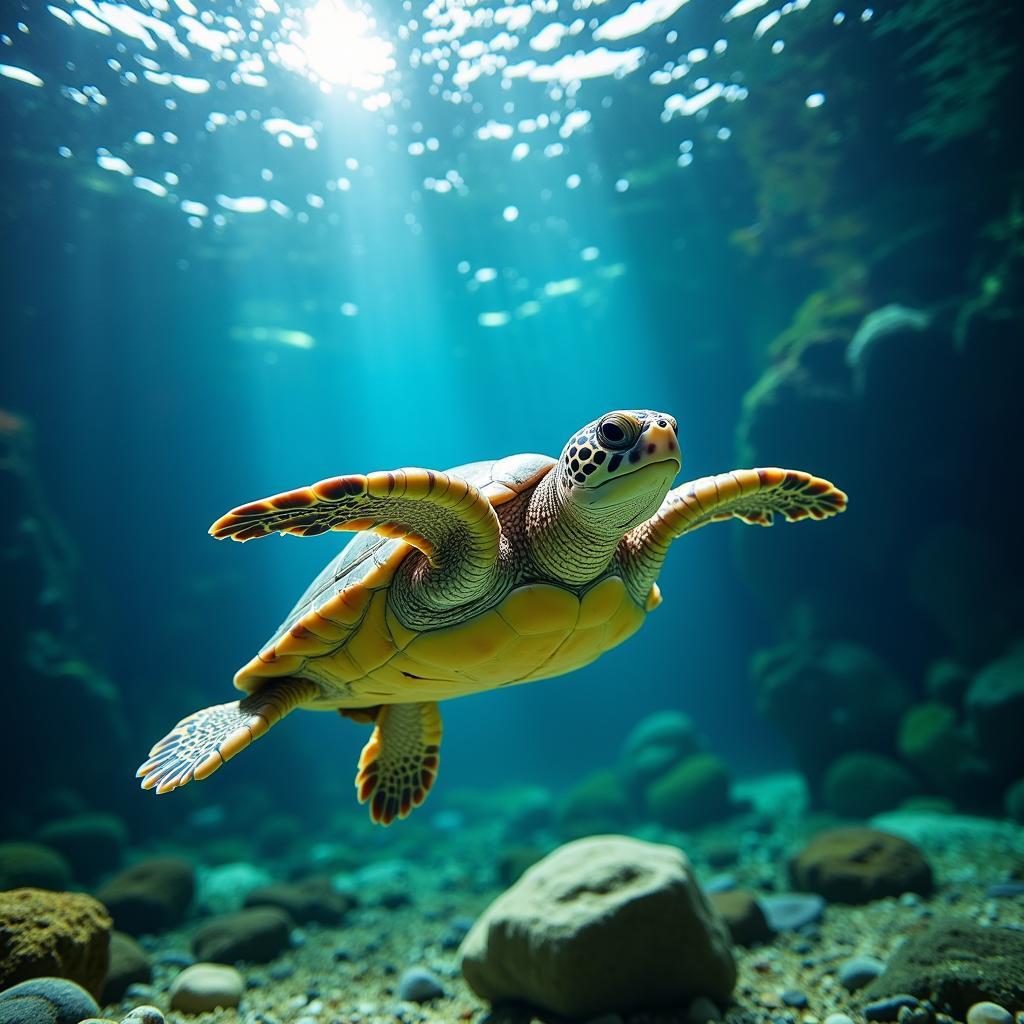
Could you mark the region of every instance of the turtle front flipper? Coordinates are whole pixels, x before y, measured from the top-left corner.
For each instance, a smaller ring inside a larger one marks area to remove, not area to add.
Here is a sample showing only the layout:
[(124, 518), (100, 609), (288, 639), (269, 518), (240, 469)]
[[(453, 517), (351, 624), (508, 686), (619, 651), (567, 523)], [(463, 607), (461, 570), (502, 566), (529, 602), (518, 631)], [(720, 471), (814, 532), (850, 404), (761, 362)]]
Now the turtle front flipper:
[(245, 699), (201, 709), (179, 722), (172, 731), (152, 748), (149, 759), (138, 768), (137, 777), (142, 778), (142, 789), (155, 789), (158, 794), (169, 792), (192, 781), (205, 779), (298, 706), (317, 695), (317, 687), (307, 680), (288, 678), (269, 683)]
[(362, 751), (355, 781), (360, 804), (369, 802), (370, 817), (376, 823), (388, 825), (397, 817), (404, 818), (424, 801), (437, 775), (442, 726), (438, 705), (435, 701), (381, 706), (377, 712), (374, 732)]
[(429, 606), (449, 608), (468, 602), (487, 592), (494, 582), (501, 535), (500, 523), (490, 501), (476, 487), (457, 476), (431, 470), (411, 468), (385, 472), (337, 477), (237, 507), (216, 521), (208, 532), (217, 539), (249, 540), (276, 532), (310, 536), (331, 531), (371, 531), (388, 538), (403, 541), (421, 550), (431, 566), (421, 597)]
[(752, 525), (771, 526), (777, 513), (790, 523), (809, 518), (821, 520), (845, 511), (848, 496), (828, 481), (802, 471), (774, 468), (737, 469), (688, 482), (669, 491), (658, 512), (647, 522), (630, 531), (624, 539), (625, 564), (632, 572), (635, 588), (644, 592), (654, 583), (672, 541), (709, 523), (735, 518)]
[(650, 542), (667, 542), (712, 522), (735, 518), (754, 525), (771, 526), (776, 512), (791, 523), (807, 518), (825, 519), (846, 509), (847, 496), (830, 482), (802, 471), (774, 468), (738, 469), (688, 482), (670, 491), (656, 515), (639, 529), (646, 530)]

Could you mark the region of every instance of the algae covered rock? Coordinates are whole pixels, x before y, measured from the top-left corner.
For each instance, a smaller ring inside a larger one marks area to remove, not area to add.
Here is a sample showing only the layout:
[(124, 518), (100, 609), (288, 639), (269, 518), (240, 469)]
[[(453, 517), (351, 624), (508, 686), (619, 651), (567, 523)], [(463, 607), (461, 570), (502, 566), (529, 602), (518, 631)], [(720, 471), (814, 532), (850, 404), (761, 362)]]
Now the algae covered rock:
[(216, 917), (204, 924), (196, 933), (193, 940), (193, 951), (199, 960), (230, 964), (239, 961), (262, 963), (270, 961), (288, 948), (292, 921), (289, 915), (277, 908), (265, 906)]
[(884, 973), (862, 992), (865, 1002), (905, 993), (921, 999), (929, 999), (940, 1009), (945, 1008), (962, 1021), (970, 1006), (980, 1001), (993, 1001), (1011, 1011), (1024, 1010), (1024, 933), (1010, 928), (981, 926), (966, 918), (938, 919), (921, 931), (910, 936), (891, 958)]
[(275, 907), (288, 913), (295, 922), (301, 924), (308, 923), (339, 924), (355, 904), (354, 898), (336, 889), (328, 877), (315, 876), (297, 882), (281, 883), (252, 890), (245, 898), (245, 907)]
[(991, 790), (991, 771), (978, 756), (968, 735), (959, 723), (956, 709), (939, 701), (927, 701), (913, 706), (904, 716), (900, 725), (898, 743), (901, 754), (922, 776), (943, 793), (976, 805), (985, 801), (979, 801), (979, 794)]
[(38, 834), (39, 840), (60, 852), (70, 863), (77, 877), (88, 880), (119, 866), (128, 838), (125, 827), (118, 817), (108, 814), (81, 814), (51, 822), (42, 828)]
[(761, 652), (753, 659), (752, 668), (759, 709), (784, 734), (812, 788), (817, 787), (827, 767), (841, 754), (857, 751), (889, 751), (901, 716), (910, 703), (908, 688), (895, 672), (875, 654), (861, 645), (851, 643), (805, 644), (785, 645)]
[(621, 765), (627, 788), (635, 795), (640, 796), (651, 783), (662, 776), (679, 763), (701, 751), (701, 741), (690, 718), (677, 710), (663, 710), (642, 719), (629, 733), (623, 746)]
[(728, 930), (698, 885), (686, 856), (678, 849), (621, 836), (594, 836), (564, 845), (530, 868), (515, 885), (497, 898), (478, 919), (459, 949), (464, 977), (475, 993), (491, 1002), (520, 1001), (573, 1018), (687, 1001), (702, 995), (721, 1003), (728, 1000), (737, 977)]
[(0, 893), (0, 989), (29, 979), (51, 976), (60, 977), (79, 984), (91, 994), (98, 997), (108, 970), (111, 921), (104, 907), (89, 895), (74, 893), (59, 893), (27, 888)]
[(109, 910), (118, 929), (131, 935), (160, 933), (178, 924), (184, 917), (192, 900), (195, 887), (195, 873), (191, 864), (184, 859), (171, 857), (157, 857), (141, 861), (118, 874), (98, 890), (97, 897)]
[(825, 806), (839, 817), (864, 818), (897, 807), (905, 800), (919, 792), (920, 787), (912, 775), (899, 763), (883, 755), (869, 752), (853, 752), (840, 758), (829, 767), (824, 779), (823, 792)]
[(91, 995), (73, 982), (58, 977), (40, 977), (16, 985), (0, 993), (0, 1024), (76, 1024), (99, 1013), (99, 1007)]
[(971, 684), (966, 697), (966, 711), (980, 751), (985, 758), (993, 763), (1005, 778), (1011, 779), (1024, 773), (1024, 746), (1021, 742), (1021, 722), (1024, 722), (1024, 651), (1019, 650), (990, 664), (979, 673)]
[(571, 789), (563, 800), (559, 817), (561, 833), (575, 837), (607, 831), (614, 831), (629, 821), (631, 814), (631, 803), (619, 772), (612, 770), (594, 772)]
[(646, 792), (647, 807), (655, 820), (670, 828), (687, 829), (730, 816), (734, 809), (730, 796), (730, 778), (728, 770), (723, 761), (715, 755), (704, 753), (689, 757), (651, 785)]
[(41, 844), (25, 842), (0, 843), (0, 891), (27, 887), (57, 891), (65, 890), (71, 882), (71, 873), (67, 861), (57, 852)]
[(806, 847), (789, 861), (789, 874), (796, 887), (808, 892), (818, 893), (829, 901), (845, 903), (862, 903), (888, 896), (898, 896), (908, 891), (928, 896), (933, 888), (932, 869), (919, 849), (908, 841), (895, 835), (869, 828), (837, 828), (818, 833)]

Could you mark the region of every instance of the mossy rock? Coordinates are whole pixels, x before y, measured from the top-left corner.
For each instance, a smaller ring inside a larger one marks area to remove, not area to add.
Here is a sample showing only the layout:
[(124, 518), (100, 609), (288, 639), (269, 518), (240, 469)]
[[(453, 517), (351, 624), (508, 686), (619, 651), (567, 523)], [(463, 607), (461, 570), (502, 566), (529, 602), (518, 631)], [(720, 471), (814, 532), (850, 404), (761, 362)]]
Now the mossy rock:
[(911, 774), (899, 763), (883, 755), (867, 752), (855, 752), (843, 756), (831, 765), (825, 776), (823, 791), (824, 801), (828, 810), (841, 817), (854, 818), (866, 818), (883, 811), (896, 808), (905, 800), (919, 792), (920, 787)]
[(99, 996), (108, 970), (111, 920), (103, 906), (90, 896), (78, 893), (51, 892), (28, 887), (0, 893), (0, 989), (34, 978), (60, 977), (80, 985), (95, 998)]
[(977, 804), (979, 792), (990, 790), (989, 770), (978, 756), (969, 737), (958, 721), (957, 711), (951, 706), (938, 701), (930, 701), (913, 706), (904, 716), (899, 729), (898, 746), (901, 754), (918, 772), (942, 793), (970, 804)]
[(0, 891), (26, 887), (58, 891), (66, 890), (71, 880), (71, 871), (66, 859), (55, 851), (43, 845), (35, 843), (11, 842), (0, 844)]
[(730, 776), (724, 761), (712, 754), (698, 754), (688, 758), (650, 786), (646, 794), (646, 803), (652, 817), (661, 824), (671, 828), (686, 829), (728, 817), (735, 810), (730, 798)]
[(649, 785), (672, 769), (677, 764), (702, 751), (702, 743), (689, 717), (677, 710), (665, 710), (650, 715), (640, 721), (630, 732), (623, 746), (621, 761), (625, 782), (630, 793), (639, 797)]
[(935, 921), (922, 931), (910, 936), (892, 957), (884, 973), (862, 991), (864, 1002), (904, 994), (930, 1000), (940, 1009), (953, 1014), (959, 1020), (963, 1020), (969, 1007), (977, 1002), (993, 1001), (1011, 1012), (1024, 1011), (1024, 934), (1017, 930), (1003, 927), (984, 927), (964, 918), (943, 918)]
[(154, 857), (139, 862), (115, 876), (97, 891), (97, 897), (108, 908), (118, 929), (131, 935), (158, 934), (180, 923), (188, 909), (194, 894), (195, 885), (194, 868), (187, 860), (174, 857)]
[(976, 677), (967, 693), (966, 702), (967, 715), (973, 729), (978, 748), (984, 758), (993, 763), (1007, 781), (1019, 777), (1024, 770), (1024, 744), (1020, 743), (1021, 735), (1020, 723), (1024, 720), (1024, 650), (1019, 650), (986, 666)]
[(38, 836), (39, 840), (60, 852), (70, 863), (77, 877), (83, 880), (90, 880), (103, 873), (118, 868), (128, 839), (127, 830), (119, 818), (108, 814), (82, 814), (52, 822), (40, 829)]
[(560, 814), (560, 832), (565, 836), (575, 838), (590, 834), (620, 830), (631, 818), (631, 804), (620, 774), (616, 771), (608, 770), (593, 773), (570, 790), (563, 801)]

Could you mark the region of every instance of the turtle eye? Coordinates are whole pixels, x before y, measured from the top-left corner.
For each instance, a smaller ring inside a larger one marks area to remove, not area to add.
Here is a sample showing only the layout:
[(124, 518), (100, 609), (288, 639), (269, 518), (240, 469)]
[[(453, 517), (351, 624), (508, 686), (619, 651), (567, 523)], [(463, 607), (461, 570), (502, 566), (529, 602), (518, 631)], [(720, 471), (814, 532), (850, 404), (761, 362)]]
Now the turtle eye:
[(599, 421), (597, 428), (597, 435), (599, 440), (604, 447), (615, 451), (622, 451), (631, 447), (636, 441), (640, 433), (640, 426), (633, 418), (620, 414), (610, 414)]

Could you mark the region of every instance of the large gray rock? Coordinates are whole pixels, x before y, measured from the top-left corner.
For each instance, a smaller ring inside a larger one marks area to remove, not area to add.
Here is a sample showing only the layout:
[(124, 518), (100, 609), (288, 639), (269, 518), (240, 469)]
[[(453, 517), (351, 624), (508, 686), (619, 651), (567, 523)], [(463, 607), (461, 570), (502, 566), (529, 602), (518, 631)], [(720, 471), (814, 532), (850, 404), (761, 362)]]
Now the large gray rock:
[(736, 981), (729, 931), (696, 882), (689, 861), (680, 849), (620, 836), (593, 836), (564, 845), (525, 872), (517, 883), (494, 901), (475, 923), (460, 948), (463, 975), (477, 995), (492, 1002), (520, 1001), (570, 1017), (587, 1017), (650, 1006), (686, 1004), (696, 996), (706, 996), (719, 1003), (726, 1003)]

